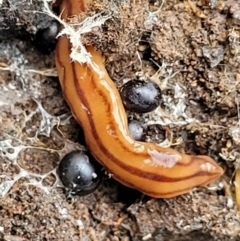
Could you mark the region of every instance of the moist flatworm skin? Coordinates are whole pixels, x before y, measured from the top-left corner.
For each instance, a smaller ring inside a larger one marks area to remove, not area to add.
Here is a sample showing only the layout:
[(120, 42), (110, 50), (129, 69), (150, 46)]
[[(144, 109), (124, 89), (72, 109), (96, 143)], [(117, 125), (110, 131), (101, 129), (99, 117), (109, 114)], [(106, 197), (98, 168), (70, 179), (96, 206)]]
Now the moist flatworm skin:
[[(81, 64), (75, 61), (71, 61), (70, 56), (71, 45), (67, 36), (63, 35), (58, 40), (55, 57), (58, 74), (64, 96), (70, 107), (74, 116), (78, 122), (83, 128), (87, 144), (93, 156), (112, 174), (113, 178), (125, 185), (138, 190), (150, 196), (160, 198), (170, 198), (188, 192), (197, 186), (204, 186), (212, 182), (223, 174), (223, 170), (213, 159), (208, 156), (194, 156), (182, 154), (170, 148), (163, 148), (155, 144), (136, 141), (132, 138), (129, 132), (126, 113), (118, 90), (106, 71), (102, 55), (90, 46), (86, 47), (88, 52), (92, 55), (92, 64)], [(75, 16), (84, 11), (89, 1), (65, 0), (61, 0), (59, 7), (62, 18), (66, 20), (72, 16)]]

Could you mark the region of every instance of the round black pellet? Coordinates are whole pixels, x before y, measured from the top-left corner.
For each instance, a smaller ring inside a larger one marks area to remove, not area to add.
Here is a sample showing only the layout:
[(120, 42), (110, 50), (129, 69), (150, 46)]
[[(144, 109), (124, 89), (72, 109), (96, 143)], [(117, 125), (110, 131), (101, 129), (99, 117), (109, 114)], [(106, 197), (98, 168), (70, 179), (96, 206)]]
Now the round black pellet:
[(161, 101), (161, 91), (158, 85), (155, 83), (151, 81), (147, 81), (147, 82), (140, 80), (132, 80), (123, 85), (120, 91), (121, 97), (124, 105), (126, 109), (132, 112), (141, 113), (145, 113), (150, 112), (154, 110), (160, 105)]
[(88, 194), (94, 191), (98, 186), (100, 182), (100, 177), (98, 172), (97, 171), (95, 166), (91, 163), (90, 162), (88, 156), (87, 156), (83, 154), (79, 151), (74, 151), (72, 152), (67, 154), (61, 161), (59, 165), (58, 170), (59, 177), (65, 187), (71, 194), (75, 194), (83, 196)]
[(51, 53), (55, 48), (57, 42), (57, 38), (56, 38), (60, 30), (60, 24), (58, 21), (54, 20), (49, 24), (49, 26), (48, 27), (41, 29), (40, 28), (36, 34), (34, 42), (38, 50), (47, 55)]

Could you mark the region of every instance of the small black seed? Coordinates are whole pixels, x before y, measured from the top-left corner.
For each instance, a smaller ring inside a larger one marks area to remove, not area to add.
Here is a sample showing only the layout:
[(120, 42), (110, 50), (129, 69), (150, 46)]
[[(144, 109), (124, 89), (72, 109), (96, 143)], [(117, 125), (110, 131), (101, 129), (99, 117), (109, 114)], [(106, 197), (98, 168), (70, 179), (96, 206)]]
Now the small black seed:
[(59, 177), (65, 187), (71, 194), (75, 194), (83, 196), (88, 194), (94, 191), (98, 186), (100, 182), (100, 178), (99, 174), (96, 169), (96, 168), (93, 164), (89, 162), (89, 157), (83, 154), (79, 151), (74, 151), (72, 152), (67, 154), (61, 161), (59, 165), (58, 170)]
[(37, 33), (36, 34), (34, 43), (38, 50), (42, 52), (44, 54), (50, 54), (55, 48), (57, 42), (57, 38), (56, 38), (60, 30), (60, 25), (58, 21), (54, 20), (53, 20), (48, 27), (47, 27), (43, 29), (39, 29)]
[(161, 91), (158, 85), (155, 83), (151, 81), (147, 81), (147, 82), (139, 80), (132, 80), (123, 85), (120, 91), (123, 103), (126, 109), (132, 112), (141, 113), (145, 113), (150, 112), (154, 110), (160, 105), (161, 101)]

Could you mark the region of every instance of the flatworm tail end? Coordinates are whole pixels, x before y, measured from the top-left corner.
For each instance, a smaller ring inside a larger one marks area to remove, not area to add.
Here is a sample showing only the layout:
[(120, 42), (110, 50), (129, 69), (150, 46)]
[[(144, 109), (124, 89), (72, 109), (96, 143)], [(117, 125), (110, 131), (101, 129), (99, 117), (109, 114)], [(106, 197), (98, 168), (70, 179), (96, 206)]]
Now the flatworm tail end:
[(198, 184), (198, 186), (205, 186), (211, 183), (221, 176), (224, 172), (223, 168), (216, 163), (211, 157), (202, 155), (198, 155), (200, 156), (191, 156), (191, 161), (193, 164), (198, 166), (199, 169), (200, 170), (198, 171), (202, 173), (201, 178), (202, 176), (201, 183)]

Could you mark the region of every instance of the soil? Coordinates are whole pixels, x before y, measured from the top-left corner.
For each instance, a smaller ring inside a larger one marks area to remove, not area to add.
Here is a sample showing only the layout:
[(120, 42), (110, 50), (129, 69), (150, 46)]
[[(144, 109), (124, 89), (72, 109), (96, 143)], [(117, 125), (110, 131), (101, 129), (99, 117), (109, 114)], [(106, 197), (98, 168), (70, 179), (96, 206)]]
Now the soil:
[(92, 45), (103, 52), (106, 58), (106, 68), (118, 87), (131, 79), (153, 80), (161, 87), (163, 95), (162, 105), (156, 110), (147, 114), (128, 113), (129, 119), (140, 120), (147, 128), (146, 140), (169, 146), (190, 154), (204, 154), (209, 155), (224, 168), (225, 172), (221, 178), (207, 188), (196, 188), (190, 193), (169, 199), (153, 199), (121, 185), (115, 181), (101, 168), (103, 179), (101, 184), (96, 191), (86, 196), (67, 196), (56, 172), (59, 161), (67, 153), (76, 149), (87, 151), (82, 130), (72, 116), (69, 108), (64, 100), (57, 77), (54, 60), (55, 33), (58, 29), (57, 22), (44, 12), (43, 1), (2, 0), (0, 12), (0, 156), (0, 240), (9, 241), (42, 240), (86, 241), (91, 240), (103, 241), (174, 240), (240, 240), (239, 204), (235, 197), (239, 187), (234, 185), (235, 171), (239, 168), (240, 156), (239, 146), (240, 142), (239, 109), (240, 94), (238, 88), (240, 84), (240, 2), (232, 0), (212, 0), (182, 1), (178, 0), (160, 1), (150, 0), (96, 1), (90, 6), (87, 15), (91, 16), (100, 12), (111, 16), (102, 27), (82, 36), (83, 43)]

